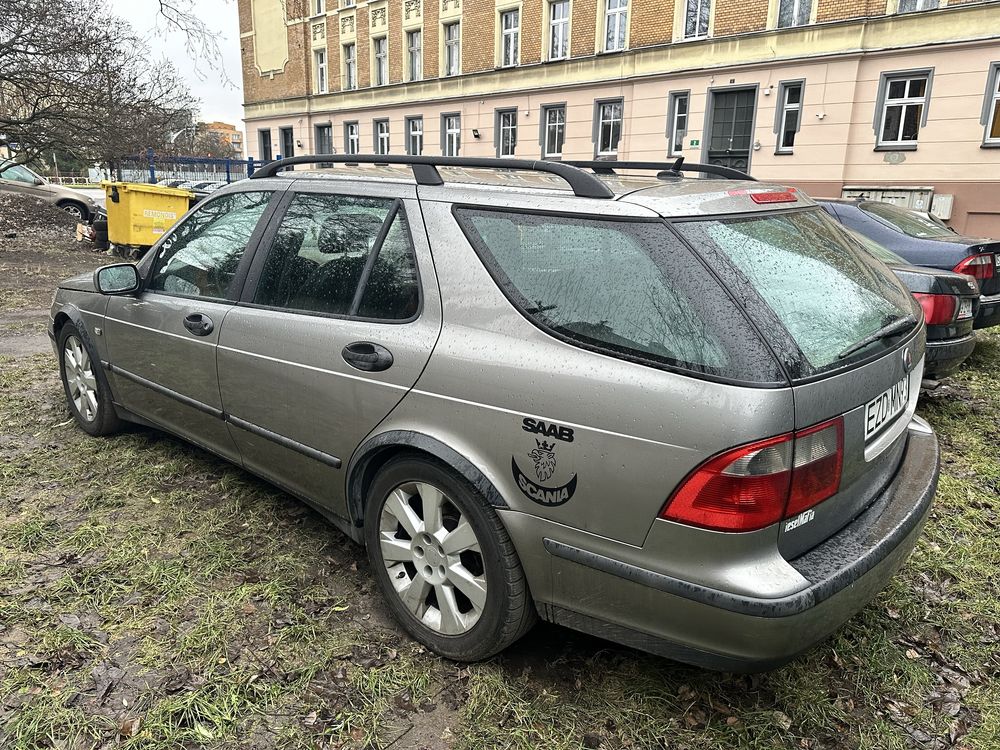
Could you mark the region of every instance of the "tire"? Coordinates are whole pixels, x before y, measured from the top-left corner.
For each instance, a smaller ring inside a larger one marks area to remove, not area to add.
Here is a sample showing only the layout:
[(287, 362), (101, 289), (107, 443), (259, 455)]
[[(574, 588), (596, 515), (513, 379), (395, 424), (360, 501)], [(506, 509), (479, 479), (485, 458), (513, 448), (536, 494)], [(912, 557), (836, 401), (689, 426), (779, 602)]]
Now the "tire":
[(65, 201), (58, 204), (59, 208), (68, 213), (82, 223), (87, 221), (89, 213), (84, 205), (73, 201)]
[(537, 618), (519, 559), (507, 533), (495, 511), (469, 483), (436, 460), (417, 455), (404, 455), (391, 460), (379, 473), (370, 487), (365, 515), (365, 540), (375, 579), (394, 616), (411, 636), (435, 653), (459, 662), (480, 661), (496, 654), (527, 633)]
[(99, 369), (100, 363), (90, 350), (76, 326), (67, 322), (60, 330), (57, 338), (61, 379), (70, 412), (80, 427), (91, 436), (109, 435), (121, 431), (122, 423), (115, 411), (109, 386)]

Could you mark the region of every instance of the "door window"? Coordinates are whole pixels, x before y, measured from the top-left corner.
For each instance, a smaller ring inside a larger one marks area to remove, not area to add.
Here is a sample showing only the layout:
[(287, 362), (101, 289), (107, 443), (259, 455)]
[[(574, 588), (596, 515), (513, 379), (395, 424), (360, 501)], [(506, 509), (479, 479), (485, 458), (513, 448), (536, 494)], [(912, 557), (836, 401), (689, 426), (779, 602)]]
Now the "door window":
[(155, 270), (146, 288), (178, 295), (222, 299), (231, 298), (233, 279), (255, 229), (270, 199), (271, 192), (247, 192), (225, 195), (205, 203), (176, 229), (161, 247), (154, 262)]
[(0, 178), (11, 181), (33, 184), (38, 177), (26, 167), (19, 165), (14, 165), (0, 172)]
[(370, 318), (401, 320), (414, 317), (420, 304), (415, 261), (406, 218), (398, 203), (390, 199), (329, 195), (297, 194), (288, 207), (267, 257), (254, 298), (255, 304), (291, 310), (339, 316), (358, 315)]

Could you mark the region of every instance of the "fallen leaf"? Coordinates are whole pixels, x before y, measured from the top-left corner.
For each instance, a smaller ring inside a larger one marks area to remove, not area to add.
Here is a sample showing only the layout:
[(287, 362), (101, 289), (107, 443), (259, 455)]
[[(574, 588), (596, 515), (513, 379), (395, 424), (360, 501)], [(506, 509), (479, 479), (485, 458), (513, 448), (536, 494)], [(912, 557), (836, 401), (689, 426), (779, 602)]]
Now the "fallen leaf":
[(141, 724), (141, 717), (134, 717), (123, 721), (119, 726), (119, 735), (125, 738), (130, 738), (135, 736), (139, 731)]

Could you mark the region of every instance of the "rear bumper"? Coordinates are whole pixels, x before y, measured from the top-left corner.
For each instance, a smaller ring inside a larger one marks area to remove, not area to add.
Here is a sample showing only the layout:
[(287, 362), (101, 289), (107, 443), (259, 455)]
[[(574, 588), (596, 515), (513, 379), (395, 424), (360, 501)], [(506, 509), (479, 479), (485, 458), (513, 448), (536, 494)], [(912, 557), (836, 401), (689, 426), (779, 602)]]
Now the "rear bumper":
[(978, 329), (1000, 325), (1000, 295), (993, 295), (988, 297), (983, 295), (980, 299), (980, 306), (974, 322), (974, 328)]
[(937, 341), (928, 340), (926, 346), (925, 376), (932, 377), (942, 377), (949, 374), (958, 368), (971, 354), (974, 350), (976, 345), (976, 337), (973, 333), (965, 337)]
[(884, 586), (909, 555), (920, 534), (936, 491), (939, 469), (939, 451), (935, 435), (922, 420), (916, 419), (910, 425), (906, 455), (891, 484), (859, 517), (826, 542), (789, 562), (810, 584), (804, 589), (780, 598), (760, 598), (721, 591), (677, 579), (546, 538), (545, 549), (556, 559), (557, 577), (572, 576), (579, 586), (582, 577), (590, 590), (601, 592), (602, 611), (578, 612), (571, 601), (539, 606), (546, 619), (641, 649), (705, 667), (729, 671), (759, 671), (777, 667), (830, 635), (871, 600)]

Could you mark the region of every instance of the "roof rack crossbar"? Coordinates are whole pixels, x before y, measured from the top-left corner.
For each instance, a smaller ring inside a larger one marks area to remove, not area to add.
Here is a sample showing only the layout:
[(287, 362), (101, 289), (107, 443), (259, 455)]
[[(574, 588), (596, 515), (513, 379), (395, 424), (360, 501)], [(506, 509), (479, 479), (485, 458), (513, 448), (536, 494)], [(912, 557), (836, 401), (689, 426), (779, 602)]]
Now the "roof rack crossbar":
[(444, 181), (436, 168), (444, 167), (521, 170), (549, 173), (564, 179), (577, 197), (608, 199), (615, 197), (613, 191), (591, 173), (562, 162), (513, 159), (435, 156), (334, 154), (330, 155), (307, 155), (292, 157), (269, 163), (254, 172), (252, 179), (268, 178), (289, 167), (305, 164), (343, 164), (406, 165), (411, 167), (415, 181), (420, 185), (443, 185)]
[(675, 162), (621, 161), (606, 160), (594, 161), (577, 161), (573, 160), (561, 162), (582, 169), (591, 169), (595, 174), (614, 175), (619, 170), (645, 170), (663, 172), (679, 177), (684, 172), (694, 172), (713, 175), (731, 179), (756, 181), (756, 179), (744, 172), (728, 167), (717, 165), (698, 163), (685, 163), (684, 157), (679, 157)]

